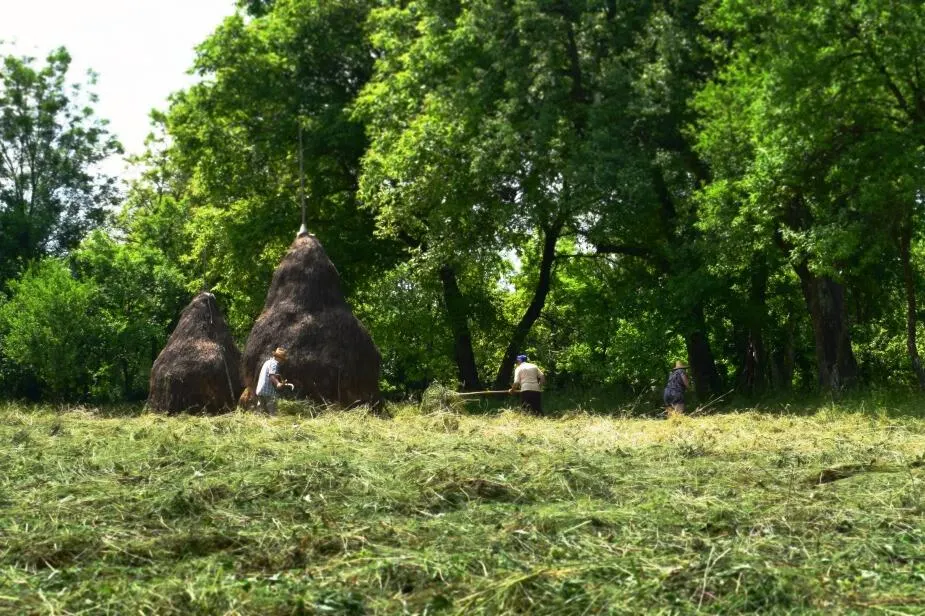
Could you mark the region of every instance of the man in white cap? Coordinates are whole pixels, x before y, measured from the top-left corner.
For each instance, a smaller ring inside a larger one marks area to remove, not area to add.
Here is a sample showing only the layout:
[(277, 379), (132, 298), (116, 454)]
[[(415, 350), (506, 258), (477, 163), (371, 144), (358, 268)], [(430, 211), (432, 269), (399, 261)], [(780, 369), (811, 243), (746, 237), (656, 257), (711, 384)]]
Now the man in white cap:
[(521, 354), (516, 357), (517, 366), (514, 373), (514, 381), (510, 393), (519, 391), (523, 408), (536, 414), (542, 414), (542, 387), (545, 383), (545, 375), (536, 365), (529, 362), (527, 355)]
[(264, 362), (260, 370), (255, 391), (258, 402), (258, 407), (270, 415), (276, 415), (278, 391), (286, 386), (286, 381), (280, 376), (279, 365), (287, 361), (287, 353), (285, 349), (279, 347), (274, 350), (272, 357)]

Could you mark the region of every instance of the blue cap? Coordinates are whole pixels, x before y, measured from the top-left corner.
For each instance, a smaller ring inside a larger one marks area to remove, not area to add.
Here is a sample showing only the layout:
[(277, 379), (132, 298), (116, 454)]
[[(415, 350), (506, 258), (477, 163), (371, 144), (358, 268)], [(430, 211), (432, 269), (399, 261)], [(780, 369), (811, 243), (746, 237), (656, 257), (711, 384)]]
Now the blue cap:
[(527, 355), (523, 354), (519, 354), (516, 359), (520, 362), (523, 362), (527, 360)]

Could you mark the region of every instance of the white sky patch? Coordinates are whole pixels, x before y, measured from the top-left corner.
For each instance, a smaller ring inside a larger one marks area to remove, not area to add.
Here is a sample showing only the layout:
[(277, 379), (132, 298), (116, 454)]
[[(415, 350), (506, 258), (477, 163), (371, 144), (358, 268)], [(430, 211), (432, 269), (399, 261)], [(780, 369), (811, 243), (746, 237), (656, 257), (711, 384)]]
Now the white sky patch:
[(514, 249), (508, 249), (501, 252), (503, 259), (507, 261), (511, 268), (511, 272), (502, 275), (498, 282), (498, 287), (507, 292), (514, 292), (516, 288), (513, 282), (513, 278), (521, 272), (522, 266), (522, 262), (517, 253)]
[[(165, 109), (170, 94), (193, 83), (195, 78), (187, 74), (195, 57), (194, 47), (203, 41), (235, 8), (234, 0), (31, 0), (0, 0), (0, 51), (44, 59), (51, 50), (61, 46), (66, 47), (73, 58), (68, 82), (86, 82), (86, 72), (91, 69), (99, 75), (97, 85), (92, 89), (100, 98), (95, 108), (98, 116), (110, 121), (109, 129), (122, 143), (127, 155), (143, 152), (145, 137), (150, 131), (148, 114), (152, 108)], [(111, 160), (103, 168), (109, 173), (124, 175), (123, 160)]]

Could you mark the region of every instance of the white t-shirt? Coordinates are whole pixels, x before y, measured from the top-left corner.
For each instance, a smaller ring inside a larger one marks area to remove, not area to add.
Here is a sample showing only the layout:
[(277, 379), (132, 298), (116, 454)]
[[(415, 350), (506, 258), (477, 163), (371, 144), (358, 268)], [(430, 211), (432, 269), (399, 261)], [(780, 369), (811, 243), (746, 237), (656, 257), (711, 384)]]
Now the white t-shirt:
[(541, 386), (544, 380), (544, 376), (541, 370), (534, 364), (528, 362), (524, 362), (516, 367), (514, 374), (514, 384), (519, 386), (520, 391), (542, 391)]
[(256, 395), (263, 396), (275, 396), (277, 393), (272, 381), (269, 377), (270, 374), (279, 375), (279, 368), (278, 361), (274, 358), (270, 358), (263, 364), (259, 374), (256, 389)]

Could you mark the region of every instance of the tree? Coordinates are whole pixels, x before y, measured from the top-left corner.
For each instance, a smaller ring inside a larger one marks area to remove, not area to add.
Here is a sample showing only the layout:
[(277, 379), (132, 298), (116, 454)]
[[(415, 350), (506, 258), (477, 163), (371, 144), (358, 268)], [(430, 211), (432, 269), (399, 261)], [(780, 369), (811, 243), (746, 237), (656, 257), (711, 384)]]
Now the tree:
[[(611, 51), (625, 75), (621, 86), (631, 94), (610, 113), (629, 120), (628, 130), (613, 137), (622, 139), (635, 149), (634, 158), (607, 156), (607, 150), (591, 159), (595, 182), (616, 187), (608, 193), (619, 206), (602, 208), (580, 227), (580, 233), (599, 255), (615, 255), (642, 260), (658, 281), (663, 325), (670, 335), (683, 337), (697, 395), (703, 402), (720, 391), (723, 380), (718, 368), (712, 338), (722, 343), (725, 336), (724, 316), (729, 286), (713, 267), (713, 251), (697, 225), (700, 213), (694, 194), (711, 179), (709, 167), (694, 151), (693, 140), (686, 130), (696, 117), (689, 103), (692, 95), (710, 79), (716, 68), (704, 44), (708, 35), (700, 16), (705, 4), (698, 0), (672, 2), (639, 3), (630, 41)], [(615, 10), (607, 11), (611, 18), (621, 17)]]
[(171, 328), (188, 297), (183, 276), (157, 249), (129, 241), (121, 244), (97, 229), (74, 251), (68, 261), (58, 258), (47, 258), (31, 266), (20, 279), (9, 283), (10, 299), (0, 306), (0, 348), (12, 374), (9, 385), (14, 391), (28, 392), (35, 397), (58, 400), (94, 400), (98, 401), (135, 400), (146, 398), (149, 368), (166, 341)]
[(62, 47), (49, 55), (44, 66), (36, 68), (34, 58), (3, 55), (0, 71), (0, 247), (0, 284), (21, 272), (28, 263), (45, 255), (60, 255), (77, 245), (88, 230), (102, 223), (108, 206), (114, 205), (117, 195), (114, 178), (98, 173), (94, 167), (108, 157), (121, 151), (119, 144), (107, 131), (106, 122), (95, 117), (92, 106), (96, 97), (83, 93), (80, 85), (68, 85), (66, 78), (71, 56)]
[(199, 47), (194, 69), (201, 81), (175, 96), (164, 121), (171, 141), (164, 164), (173, 178), (171, 190), (164, 194), (189, 215), (184, 231), (191, 238), (184, 259), (201, 272), (213, 289), (229, 298), (229, 321), (236, 333), (244, 332), (262, 306), (269, 277), (300, 226), (299, 147), (304, 157), (308, 229), (319, 237), (337, 267), (349, 296), (365, 279), (374, 277), (395, 261), (395, 245), (373, 238), (371, 215), (357, 207), (356, 190), (359, 161), (366, 146), (363, 125), (350, 117), (346, 109), (370, 75), (373, 59), (363, 28), (371, 1), (279, 0), (245, 3), (253, 16), (232, 15)]
[[(852, 346), (848, 309), (850, 289), (883, 257), (882, 247), (897, 243), (906, 267), (909, 326), (909, 350), (912, 364), (917, 365), (914, 334), (915, 303), (908, 265), (912, 210), (921, 189), (925, 97), (919, 69), (919, 52), (925, 37), (925, 16), (917, 5), (879, 0), (856, 1), (830, 0), (809, 4), (786, 0), (764, 3), (719, 2), (709, 20), (721, 32), (726, 65), (720, 77), (699, 95), (698, 104), (705, 116), (699, 132), (700, 146), (718, 176), (707, 195), (717, 209), (727, 212), (716, 220), (733, 220), (782, 252), (798, 276), (814, 333), (818, 382), (823, 388), (838, 388), (856, 381), (858, 370)], [(886, 224), (898, 208), (900, 225)], [(885, 241), (891, 233), (898, 241)]]
[(382, 354), (382, 377), (385, 382), (383, 393), (396, 393), (403, 396), (422, 391), (434, 381), (449, 382), (453, 377), (452, 350), (452, 335), (446, 323), (446, 313), (442, 304), (440, 287), (434, 276), (421, 275), (422, 269), (409, 262), (395, 267), (379, 279), (360, 289), (356, 299), (356, 313), (368, 327)]
[(94, 287), (92, 312), (98, 333), (96, 365), (85, 362), (94, 375), (92, 394), (99, 400), (137, 400), (147, 398), (148, 376), (152, 364), (165, 344), (173, 325), (190, 295), (183, 274), (157, 248), (138, 242), (133, 236), (120, 243), (102, 231), (94, 231), (72, 256), (76, 271), (81, 280)]
[[(375, 75), (358, 98), (357, 111), (367, 124), (372, 143), (365, 157), (360, 194), (376, 210), (379, 232), (408, 236), (428, 249), (447, 247), (448, 258), (478, 260), (507, 251), (535, 251), (537, 267), (522, 311), (513, 319), (494, 379), (496, 388), (509, 382), (515, 356), (542, 312), (551, 289), (559, 242), (566, 237), (589, 234), (637, 217), (640, 182), (647, 187), (652, 152), (638, 148), (634, 124), (639, 123), (641, 102), (635, 95), (631, 65), (639, 33), (657, 11), (649, 3), (615, 4), (548, 3), (529, 0), (466, 3), (433, 1), (390, 3), (372, 14), (372, 36), (378, 55)], [(441, 273), (457, 267), (451, 260), (438, 269)], [(460, 325), (458, 339), (466, 340)]]
[(4, 355), (21, 367), (20, 373), (36, 378), (44, 397), (59, 400), (88, 399), (92, 384), (92, 367), (98, 359), (99, 321), (93, 316), (94, 298), (97, 290), (94, 284), (77, 280), (61, 259), (48, 258), (28, 268), (21, 279), (10, 283), (11, 298), (0, 306), (0, 337)]

